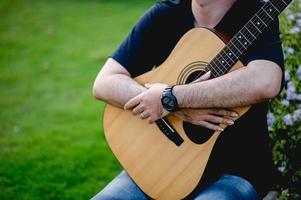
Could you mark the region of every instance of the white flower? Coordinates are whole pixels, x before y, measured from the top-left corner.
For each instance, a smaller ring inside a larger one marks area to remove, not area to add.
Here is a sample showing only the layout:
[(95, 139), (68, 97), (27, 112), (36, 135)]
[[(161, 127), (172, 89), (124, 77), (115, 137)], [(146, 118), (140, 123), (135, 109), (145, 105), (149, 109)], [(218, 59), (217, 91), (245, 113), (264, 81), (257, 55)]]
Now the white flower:
[[(288, 70), (285, 70), (285, 81), (290, 81), (291, 78)], [(301, 72), (301, 71), (300, 70), (300, 72)]]
[(283, 166), (279, 166), (278, 169), (279, 172), (284, 172), (285, 171), (285, 167)]
[(291, 81), (290, 80), (287, 84), (287, 90), (294, 92), (296, 91), (296, 89), (294, 83)]
[(298, 109), (294, 111), (292, 117), (294, 122), (299, 121), (301, 120), (301, 109)]
[(294, 121), (293, 123), (293, 118), (291, 114), (288, 114), (284, 116), (283, 115), (282, 120), (283, 120), (285, 124), (289, 126), (289, 125), (293, 125)]
[(287, 55), (288, 54), (293, 54), (294, 53), (294, 49), (291, 47), (290, 47), (286, 48)]
[(290, 31), (291, 34), (296, 34), (300, 32), (300, 28), (296, 26), (294, 26)]
[(270, 128), (274, 123), (275, 121), (275, 118), (272, 112), (268, 112), (267, 115), (267, 123)]
[(290, 13), (290, 14), (287, 15), (288, 20), (292, 21), (293, 20), (295, 19), (295, 15), (294, 15)]
[(290, 100), (295, 100), (297, 96), (298, 95), (293, 92), (287, 91), (287, 99)]
[(287, 93), (287, 99), (290, 100), (295, 100), (297, 95), (295, 92), (296, 90), (295, 86), (292, 81), (289, 81), (287, 84), (286, 95)]
[(287, 106), (291, 105), (290, 104), (290, 102), (286, 99), (285, 99), (281, 101), (282, 105)]
[(301, 94), (296, 94), (295, 99), (296, 100), (301, 101)]

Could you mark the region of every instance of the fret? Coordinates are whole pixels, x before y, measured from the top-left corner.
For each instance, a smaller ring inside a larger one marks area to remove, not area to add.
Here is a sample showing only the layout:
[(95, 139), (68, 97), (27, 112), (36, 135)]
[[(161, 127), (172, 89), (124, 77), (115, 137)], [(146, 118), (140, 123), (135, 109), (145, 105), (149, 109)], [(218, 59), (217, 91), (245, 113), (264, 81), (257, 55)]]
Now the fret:
[(220, 56), (222, 60), (221, 59), (222, 64), (226, 64), (225, 63), (229, 66), (229, 61), (228, 63), (227, 59), (225, 59), (222, 52), (221, 51)]
[(211, 68), (212, 71), (214, 69), (214, 65), (216, 68), (217, 65), (215, 63), (214, 59), (213, 59), (210, 64)]
[[(266, 28), (267, 26), (267, 24), (262, 20), (264, 19), (261, 19), (256, 13), (254, 17), (255, 17), (260, 20), (255, 23), (257, 26), (261, 25), (261, 22)], [(267, 23), (269, 23), (268, 21)], [(259, 21), (260, 21), (260, 22), (259, 23)]]
[(240, 57), (238, 56), (242, 53), (238, 50), (237, 49), (234, 45), (233, 45), (231, 41), (230, 41), (227, 46), (228, 46), (229, 51), (230, 50), (232, 55), (235, 55), (235, 57)]
[(243, 45), (246, 46), (252, 43), (247, 39), (247, 38), (241, 30), (239, 33), (238, 31), (237, 37), (241, 42), (242, 40)]
[(212, 73), (212, 70), (211, 72), (211, 77), (214, 78), (221, 76), (218, 74)]
[(240, 54), (242, 54), (242, 50), (241, 52), (239, 48), (237, 48), (237, 46), (233, 43), (233, 39), (232, 41), (231, 39), (230, 44), (233, 44), (231, 45), (235, 47), (235, 49), (237, 49)]
[(280, 12), (274, 5), (271, 1), (269, 2), (275, 10), (277, 10), (278, 13), (280, 13)]
[(262, 33), (258, 28), (258, 27), (255, 26), (253, 22), (252, 24), (252, 20), (250, 20), (249, 23), (248, 22), (245, 26), (249, 31), (250, 32), (252, 33), (255, 38), (257, 38), (258, 35)]
[(224, 68), (223, 64), (224, 62), (223, 63), (216, 57), (215, 59), (220, 63), (222, 64), (217, 66), (219, 67), (216, 68), (218, 71), (217, 70), (218, 74), (224, 74), (223, 70)]
[(283, 9), (284, 11), (284, 9), (288, 4), (287, 3), (292, 1), (293, 0), (289, 0), (288, 2), (281, 0), (273, 0), (269, 2), (273, 3), (274, 6), (278, 8), (277, 9), (281, 12)]
[[(233, 40), (235, 40), (239, 42), (240, 46), (241, 46), (246, 50), (248, 48), (244, 47), (248, 44), (244, 43), (243, 43), (236, 37), (234, 37)], [(242, 38), (241, 36), (240, 38)]]
[[(210, 70), (216, 78), (217, 77), (220, 75), (218, 71), (215, 70), (219, 70), (219, 65), (216, 65), (215, 60), (212, 60), (210, 64), (211, 68), (210, 66)], [(211, 66), (214, 64), (216, 66)]]
[[(213, 68), (212, 63), (208, 63), (210, 64), (208, 66), (207, 64), (206, 71), (211, 71), (211, 76), (214, 77), (218, 77), (219, 75), (215, 72), (215, 68), (216, 68), (218, 67), (214, 67)], [(196, 79), (200, 77), (198, 75), (198, 77)]]
[(238, 34), (240, 34), (244, 37), (246, 38), (246, 39), (249, 43), (249, 45), (253, 45), (251, 44), (256, 40), (256, 36), (251, 33), (253, 32), (251, 32), (245, 27), (244, 26)]
[(269, 2), (265, 7), (264, 5), (265, 10), (269, 15), (270, 16), (273, 18), (272, 20), (278, 16), (279, 14), (279, 10), (274, 8), (273, 6), (274, 6), (273, 4)]
[(262, 31), (251, 21), (253, 20), (250, 21), (253, 26), (260, 32), (258, 33), (262, 33)]
[[(210, 63), (211, 65), (210, 65), (211, 66), (211, 70), (214, 71), (215, 73), (218, 74), (218, 71), (215, 70), (218, 70), (218, 67), (220, 66), (215, 63), (215, 59), (214, 60), (212, 60), (212, 64)], [(212, 66), (212, 65), (214, 65)]]
[(286, 6), (288, 5), (285, 1), (281, 0)]
[[(228, 56), (233, 60), (233, 62), (237, 60), (239, 56), (236, 55), (231, 49), (231, 47), (230, 49), (228, 45), (226, 46), (225, 46), (224, 50)], [(229, 50), (227, 53), (227, 48)], [(232, 56), (234, 56), (233, 59), (232, 58)]]
[(219, 75), (216, 71), (215, 69), (218, 67), (213, 68), (215, 67), (211, 67), (210, 72), (211, 70), (211, 75), (212, 73), (213, 77), (218, 77)]
[(216, 60), (220, 63), (219, 67), (220, 71), (218, 72), (221, 72), (223, 74), (226, 72), (229, 65), (227, 67), (227, 61), (222, 58), (221, 53), (216, 57)]
[(231, 61), (232, 63), (236, 61), (235, 59), (232, 59), (231, 55), (232, 55), (231, 51), (230, 54), (226, 52), (226, 49), (224, 49), (221, 51), (221, 55), (225, 55), (223, 57), (225, 56), (226, 57), (229, 59), (230, 59), (230, 63), (231, 65)]
[(248, 43), (251, 44), (251, 43), (247, 37), (246, 37), (242, 31), (240, 31), (240, 33), (245, 39), (245, 41), (246, 39)]
[(253, 42), (257, 37), (245, 26), (241, 29), (244, 30), (242, 29), (246, 29), (249, 34), (250, 32), (250, 34), (253, 38)]
[[(261, 9), (270, 17), (273, 21), (273, 17), (264, 9)], [(271, 12), (271, 11), (270, 10), (270, 12)]]
[(207, 67), (212, 71), (212, 74), (215, 78), (228, 72), (233, 65), (239, 58), (257, 38), (264, 30), (279, 14), (292, 0), (270, 0), (263, 5), (254, 15), (241, 29), (228, 43), (219, 53), (218, 55), (214, 57)]
[(268, 25), (272, 20), (268, 17), (265, 16), (267, 15), (263, 12), (259, 12), (251, 19), (254, 20), (256, 25), (258, 25), (262, 24), (266, 27), (263, 27), (263, 29), (268, 26)]

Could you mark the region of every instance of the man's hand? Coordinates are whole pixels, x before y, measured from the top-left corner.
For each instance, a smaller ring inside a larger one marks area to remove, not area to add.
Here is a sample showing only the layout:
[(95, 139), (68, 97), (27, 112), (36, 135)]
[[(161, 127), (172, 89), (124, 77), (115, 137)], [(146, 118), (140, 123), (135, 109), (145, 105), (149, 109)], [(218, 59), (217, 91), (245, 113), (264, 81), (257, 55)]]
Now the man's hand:
[(152, 123), (161, 118), (165, 117), (169, 112), (162, 107), (161, 100), (163, 90), (169, 85), (157, 83), (155, 84), (146, 84), (145, 87), (149, 89), (145, 91), (135, 97), (131, 99), (124, 105), (124, 109), (133, 109), (132, 113), (136, 114), (134, 115), (139, 114), (141, 119), (147, 119), (147, 123)]
[[(135, 97), (131, 99), (124, 105), (124, 109), (133, 109), (133, 111), (132, 111), (135, 115), (139, 114), (141, 119), (147, 119), (148, 123), (152, 123), (161, 118), (165, 117), (165, 116), (170, 113), (162, 107), (161, 100), (162, 95), (163, 91), (168, 85), (166, 84), (157, 83), (155, 84), (145, 84), (145, 87), (149, 89), (145, 91)], [(210, 78), (211, 72), (209, 71), (196, 80), (191, 83), (191, 84), (207, 80)]]
[(223, 109), (183, 109), (179, 111), (174, 113), (172, 113), (176, 116), (187, 122), (197, 125), (203, 126), (203, 127), (214, 130), (223, 131), (223, 129), (217, 125), (221, 123), (228, 125), (233, 125), (234, 123), (233, 119), (239, 115), (235, 112), (229, 110)]

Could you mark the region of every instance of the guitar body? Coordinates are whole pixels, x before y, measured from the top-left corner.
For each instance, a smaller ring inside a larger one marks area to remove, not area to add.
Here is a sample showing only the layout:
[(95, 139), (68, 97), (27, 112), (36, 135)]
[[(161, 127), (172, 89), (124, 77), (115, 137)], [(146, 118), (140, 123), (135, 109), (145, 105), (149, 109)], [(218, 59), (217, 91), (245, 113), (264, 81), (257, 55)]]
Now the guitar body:
[[(213, 147), (220, 133), (208, 130), (203, 128), (190, 125), (173, 116), (168, 116), (167, 119), (172, 126), (184, 141), (180, 145), (176, 145), (167, 138), (161, 131), (156, 124), (149, 125), (145, 120), (133, 115), (131, 111), (127, 111), (107, 104), (104, 114), (104, 126), (105, 136), (111, 149), (123, 167), (144, 192), (154, 199), (183, 199), (193, 191), (201, 179)], [(223, 41), (215, 34), (208, 29), (200, 28), (194, 28), (184, 35), (164, 63), (155, 69), (140, 76), (135, 79), (141, 84), (150, 83), (183, 84), (188, 83), (192, 75), (204, 71), (204, 67), (212, 60), (225, 45)], [(233, 108), (241, 117), (250, 107)], [(243, 66), (242, 62), (237, 62), (230, 71), (234, 70)], [(197, 136), (202, 136), (207, 135), (206, 139), (193, 139)], [(222, 124), (220, 126), (225, 128), (227, 126)]]

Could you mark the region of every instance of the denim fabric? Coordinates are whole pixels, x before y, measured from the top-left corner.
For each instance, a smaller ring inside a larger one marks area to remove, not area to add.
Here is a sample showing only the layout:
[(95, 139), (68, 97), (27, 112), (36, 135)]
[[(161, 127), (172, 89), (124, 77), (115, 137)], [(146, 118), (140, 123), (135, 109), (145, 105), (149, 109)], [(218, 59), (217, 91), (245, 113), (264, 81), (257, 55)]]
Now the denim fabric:
[[(194, 199), (197, 200), (259, 200), (257, 193), (252, 185), (246, 180), (240, 177), (227, 174), (222, 176), (214, 183), (198, 194)], [(146, 200), (150, 198), (143, 193), (125, 171), (123, 171), (101, 191), (95, 196), (90, 200)]]
[(116, 177), (101, 191), (95, 196), (90, 200), (145, 200), (149, 199), (140, 189), (124, 170)]
[(259, 200), (258, 194), (257, 193), (252, 185), (246, 180), (240, 177), (232, 175), (226, 174), (222, 176), (214, 183), (198, 194), (195, 200)]

